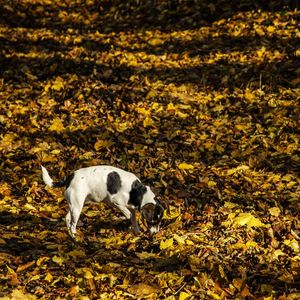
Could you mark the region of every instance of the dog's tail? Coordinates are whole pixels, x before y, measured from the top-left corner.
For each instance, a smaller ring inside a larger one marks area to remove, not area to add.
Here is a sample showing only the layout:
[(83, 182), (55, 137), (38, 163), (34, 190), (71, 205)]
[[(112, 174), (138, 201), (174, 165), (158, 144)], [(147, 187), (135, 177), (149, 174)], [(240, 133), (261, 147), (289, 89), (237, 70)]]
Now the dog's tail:
[(44, 182), (47, 186), (54, 187), (62, 187), (66, 186), (66, 184), (65, 180), (56, 182), (53, 181), (49, 174), (47, 170), (44, 166), (41, 165), (42, 173), (42, 177)]

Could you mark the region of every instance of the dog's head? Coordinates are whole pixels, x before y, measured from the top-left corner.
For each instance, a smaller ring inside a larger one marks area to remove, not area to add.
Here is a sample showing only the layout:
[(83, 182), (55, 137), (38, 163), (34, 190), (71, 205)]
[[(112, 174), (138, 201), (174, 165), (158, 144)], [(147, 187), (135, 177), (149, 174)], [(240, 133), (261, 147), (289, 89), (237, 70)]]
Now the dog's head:
[(149, 186), (144, 186), (139, 180), (135, 180), (132, 184), (131, 190), (129, 194), (129, 203), (133, 205), (139, 209), (148, 226), (150, 233), (156, 233), (159, 231), (160, 225), (163, 215), (164, 209), (162, 205), (159, 201), (155, 199), (155, 195), (152, 191)]
[(141, 212), (144, 219), (145, 219), (151, 234), (156, 233), (159, 231), (162, 218), (163, 217), (164, 209), (160, 201), (154, 199), (155, 197), (154, 193), (151, 190), (147, 185), (147, 191), (144, 196), (145, 196), (146, 204), (141, 208)]

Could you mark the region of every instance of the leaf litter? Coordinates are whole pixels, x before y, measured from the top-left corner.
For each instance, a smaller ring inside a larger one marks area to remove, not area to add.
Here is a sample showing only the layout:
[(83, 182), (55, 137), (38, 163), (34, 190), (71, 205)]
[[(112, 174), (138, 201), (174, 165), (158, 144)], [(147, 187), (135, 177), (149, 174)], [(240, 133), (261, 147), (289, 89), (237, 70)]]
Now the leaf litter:
[[(0, 153), (0, 299), (265, 299), (296, 299), (300, 298), (299, 281), (299, 208), (299, 43), (298, 8), (294, 1), (249, 4), (244, 0), (238, 5), (232, 2), (186, 1), (171, 2), (135, 1), (39, 1), (2, 1), (0, 32)], [(153, 187), (160, 199), (168, 204), (161, 232), (150, 237), (140, 219), (143, 234), (135, 236), (119, 213), (102, 205), (88, 205), (84, 208), (78, 232), (80, 242), (74, 244), (68, 235), (64, 220), (67, 207), (61, 190), (46, 189), (41, 180), (40, 163), (46, 164), (59, 179), (79, 167), (97, 164), (112, 164), (132, 171)]]

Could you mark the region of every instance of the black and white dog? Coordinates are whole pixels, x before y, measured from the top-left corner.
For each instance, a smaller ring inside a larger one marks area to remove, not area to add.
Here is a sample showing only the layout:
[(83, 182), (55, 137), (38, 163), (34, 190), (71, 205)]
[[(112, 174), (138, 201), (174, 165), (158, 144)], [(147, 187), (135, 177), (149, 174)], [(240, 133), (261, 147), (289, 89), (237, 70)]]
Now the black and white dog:
[(164, 210), (160, 202), (155, 199), (155, 195), (148, 186), (143, 185), (139, 179), (134, 174), (112, 166), (101, 165), (79, 169), (62, 181), (54, 182), (51, 178), (45, 167), (41, 166), (42, 170), (42, 177), (46, 185), (53, 187), (65, 187), (65, 197), (68, 203), (69, 210), (66, 216), (66, 223), (73, 239), (76, 233), (76, 226), (80, 216), (84, 203), (88, 201), (100, 202), (103, 201), (109, 205), (118, 208), (128, 220), (130, 218), (133, 229), (136, 233), (140, 232), (136, 217), (136, 210), (140, 211), (147, 223), (150, 233), (157, 233), (159, 229)]

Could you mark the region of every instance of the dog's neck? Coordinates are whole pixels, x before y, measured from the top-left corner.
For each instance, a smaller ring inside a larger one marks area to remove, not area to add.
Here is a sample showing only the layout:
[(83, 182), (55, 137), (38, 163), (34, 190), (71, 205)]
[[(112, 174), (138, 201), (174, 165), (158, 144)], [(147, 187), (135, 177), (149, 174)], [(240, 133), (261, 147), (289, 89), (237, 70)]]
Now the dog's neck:
[(142, 200), (138, 208), (139, 211), (141, 211), (144, 206), (148, 204), (151, 204), (156, 205), (156, 202), (153, 196), (154, 195), (151, 190), (147, 187), (147, 191), (142, 199)]

